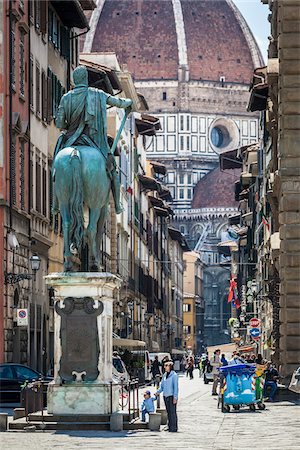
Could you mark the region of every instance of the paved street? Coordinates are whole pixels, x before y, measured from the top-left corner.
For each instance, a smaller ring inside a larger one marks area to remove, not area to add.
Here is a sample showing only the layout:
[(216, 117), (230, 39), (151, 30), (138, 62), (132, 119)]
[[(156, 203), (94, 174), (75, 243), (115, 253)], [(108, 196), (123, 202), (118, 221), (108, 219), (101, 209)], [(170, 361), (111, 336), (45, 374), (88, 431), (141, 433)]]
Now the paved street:
[(86, 450), (99, 448), (104, 449), (160, 449), (164, 448), (171, 449), (236, 450), (249, 450), (255, 448), (273, 450), (281, 449), (289, 450), (300, 449), (300, 431), (298, 426), (300, 417), (300, 407), (290, 402), (284, 402), (268, 404), (265, 411), (252, 413), (246, 408), (239, 412), (232, 412), (228, 414), (222, 414), (217, 408), (217, 401), (215, 397), (210, 397), (211, 385), (207, 386), (196, 376), (192, 382), (181, 375), (180, 380), (180, 401), (178, 406), (179, 424), (179, 432), (174, 434), (163, 431), (159, 432), (151, 432), (146, 430), (135, 432), (112, 433), (108, 432), (36, 432), (32, 433), (10, 432), (1, 434), (2, 449), (24, 450), (73, 449), (82, 448)]

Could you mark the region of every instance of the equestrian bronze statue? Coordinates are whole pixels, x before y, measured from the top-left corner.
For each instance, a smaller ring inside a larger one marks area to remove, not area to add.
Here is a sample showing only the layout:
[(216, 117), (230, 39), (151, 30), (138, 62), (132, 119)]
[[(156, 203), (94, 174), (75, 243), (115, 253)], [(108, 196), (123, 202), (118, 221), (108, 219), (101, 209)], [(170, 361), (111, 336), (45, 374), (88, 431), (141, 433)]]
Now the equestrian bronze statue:
[[(127, 116), (131, 109), (132, 100), (113, 97), (99, 89), (88, 87), (88, 72), (84, 66), (78, 66), (73, 73), (73, 78), (75, 87), (63, 96), (60, 103), (55, 121), (56, 125), (61, 131), (54, 153), (53, 170), (53, 213), (60, 212), (62, 218), (64, 246), (64, 271), (78, 270), (78, 266), (75, 262), (74, 254), (80, 256), (84, 243), (88, 244), (89, 260), (89, 269), (95, 271), (100, 269), (100, 246), (108, 210), (110, 189), (112, 191), (117, 215), (122, 212), (120, 201), (120, 183), (113, 152)], [(107, 105), (125, 108), (125, 114), (112, 148), (109, 147), (107, 136)], [(88, 224), (85, 228), (84, 217), (84, 211), (88, 211)]]

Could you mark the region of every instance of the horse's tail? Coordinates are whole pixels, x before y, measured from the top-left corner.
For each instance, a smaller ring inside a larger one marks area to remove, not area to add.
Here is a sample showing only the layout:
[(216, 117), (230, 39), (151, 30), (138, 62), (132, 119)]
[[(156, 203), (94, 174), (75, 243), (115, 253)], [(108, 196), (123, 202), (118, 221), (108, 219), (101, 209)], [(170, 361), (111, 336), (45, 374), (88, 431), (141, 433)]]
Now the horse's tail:
[(70, 214), (71, 218), (70, 231), (70, 241), (76, 248), (79, 254), (80, 253), (83, 241), (84, 227), (83, 204), (83, 191), (82, 172), (80, 156), (78, 150), (74, 149), (70, 157), (70, 161), (72, 178), (72, 183), (70, 201)]

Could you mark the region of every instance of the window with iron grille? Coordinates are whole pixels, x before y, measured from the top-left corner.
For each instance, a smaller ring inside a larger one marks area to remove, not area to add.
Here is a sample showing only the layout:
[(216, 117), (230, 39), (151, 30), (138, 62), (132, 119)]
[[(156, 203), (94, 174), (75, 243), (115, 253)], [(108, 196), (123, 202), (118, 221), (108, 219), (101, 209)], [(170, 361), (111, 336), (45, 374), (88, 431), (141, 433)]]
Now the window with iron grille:
[(24, 31), (20, 30), (20, 38), (19, 49), (20, 55), (19, 53), (20, 62), (19, 60), (20, 66), (20, 94), (24, 96), (25, 94), (25, 68), (24, 51), (25, 35)]

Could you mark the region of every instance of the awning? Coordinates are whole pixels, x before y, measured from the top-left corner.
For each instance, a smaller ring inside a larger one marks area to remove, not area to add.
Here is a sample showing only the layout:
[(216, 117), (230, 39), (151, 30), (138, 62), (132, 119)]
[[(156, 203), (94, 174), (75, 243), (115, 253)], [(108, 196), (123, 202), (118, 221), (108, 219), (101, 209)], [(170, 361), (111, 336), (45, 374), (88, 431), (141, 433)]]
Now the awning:
[(113, 346), (115, 347), (130, 348), (132, 349), (137, 347), (144, 348), (146, 347), (146, 343), (144, 341), (129, 339), (121, 339), (113, 338)]
[(84, 11), (85, 10), (94, 10), (96, 7), (97, 6), (94, 0), (79, 0), (81, 5)]
[(154, 191), (156, 190), (160, 190), (160, 185), (154, 178), (145, 176), (145, 175), (138, 174), (138, 178), (140, 182), (145, 190), (150, 190)]
[(226, 241), (222, 242), (217, 245), (218, 251), (218, 253), (223, 255), (226, 256), (230, 256), (232, 251), (237, 251), (238, 249), (238, 244), (234, 241), (229, 240), (231, 241)]
[(242, 162), (240, 156), (238, 156), (238, 148), (230, 150), (227, 150), (220, 152), (219, 157), (220, 169), (223, 170), (230, 169), (241, 168), (242, 164)]
[(184, 251), (189, 251), (190, 249), (187, 243), (185, 238), (181, 232), (175, 228), (171, 227), (168, 227), (168, 231), (171, 238), (179, 242)]
[(160, 183), (159, 182), (159, 187), (158, 192), (161, 198), (168, 202), (172, 202), (173, 200), (170, 190), (165, 186)]
[(81, 57), (80, 60), (80, 64), (86, 66), (88, 71), (89, 85), (97, 88), (101, 89), (110, 94), (114, 94), (114, 91), (121, 91), (122, 87), (120, 83), (117, 75), (115, 71), (108, 67), (86, 60)]
[(160, 163), (152, 161), (150, 161), (150, 165), (151, 164), (154, 171), (154, 172), (162, 175), (166, 175), (167, 171), (166, 166)]
[(235, 214), (237, 215), (230, 216), (228, 219), (228, 223), (231, 225), (238, 225), (240, 222), (241, 215), (239, 214)]
[(152, 116), (145, 114), (141, 114), (140, 116), (135, 119), (136, 128), (137, 128), (139, 134), (142, 135), (152, 136), (156, 134), (156, 131), (161, 129), (161, 127), (159, 119), (153, 116)]
[(169, 216), (169, 212), (167, 208), (155, 207), (153, 208), (155, 212), (158, 216), (162, 216), (165, 217)]
[(252, 84), (250, 90), (250, 97), (248, 105), (247, 110), (252, 112), (266, 110), (267, 105), (268, 93), (268, 83), (266, 82), (267, 74), (267, 66), (260, 68), (256, 68), (253, 75)]
[(81, 29), (88, 28), (89, 26), (88, 21), (84, 13), (81, 5), (78, 0), (63, 0), (65, 1), (57, 0), (51, 0), (51, 3), (54, 8), (65, 26), (71, 28), (73, 27)]
[(163, 207), (165, 206), (164, 201), (159, 198), (149, 195), (148, 194), (148, 198), (150, 201), (152, 206)]

